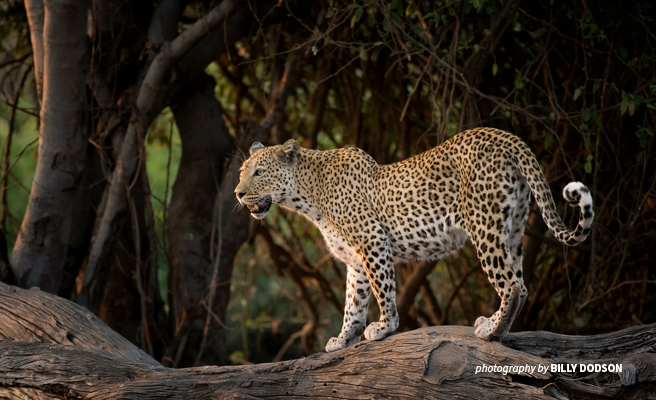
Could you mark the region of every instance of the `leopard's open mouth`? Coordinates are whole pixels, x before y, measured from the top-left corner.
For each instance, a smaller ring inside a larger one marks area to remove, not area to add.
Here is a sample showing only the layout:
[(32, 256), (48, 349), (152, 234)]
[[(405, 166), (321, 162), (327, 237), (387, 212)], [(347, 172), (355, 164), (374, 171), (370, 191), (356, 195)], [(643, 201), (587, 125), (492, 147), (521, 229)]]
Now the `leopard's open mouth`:
[(246, 204), (246, 206), (249, 210), (251, 214), (254, 218), (260, 219), (264, 218), (266, 214), (269, 210), (272, 204), (271, 196), (265, 196), (257, 203), (253, 205)]

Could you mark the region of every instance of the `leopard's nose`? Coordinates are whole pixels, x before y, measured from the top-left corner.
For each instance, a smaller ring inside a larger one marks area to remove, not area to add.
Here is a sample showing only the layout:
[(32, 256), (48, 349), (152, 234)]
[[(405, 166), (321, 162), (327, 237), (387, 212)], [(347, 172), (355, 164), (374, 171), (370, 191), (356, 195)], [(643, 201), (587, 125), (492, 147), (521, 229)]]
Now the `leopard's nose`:
[(241, 199), (246, 193), (247, 192), (239, 191), (235, 191), (235, 193), (238, 199)]

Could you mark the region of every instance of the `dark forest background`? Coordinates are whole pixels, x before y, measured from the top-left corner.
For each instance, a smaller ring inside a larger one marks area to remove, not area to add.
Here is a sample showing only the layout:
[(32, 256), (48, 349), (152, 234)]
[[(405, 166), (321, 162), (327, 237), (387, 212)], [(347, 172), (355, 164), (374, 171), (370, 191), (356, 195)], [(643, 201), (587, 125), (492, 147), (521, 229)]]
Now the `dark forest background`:
[[(0, 272), (2, 280), (24, 287), (36, 286), (88, 307), (106, 323), (168, 366), (262, 362), (296, 357), (318, 351), (341, 327), (345, 270), (327, 252), (318, 231), (302, 217), (274, 209), (264, 222), (254, 222), (234, 201), (235, 173), (252, 141), (276, 144), (293, 137), (309, 148), (363, 147), (380, 163), (391, 163), (428, 149), (464, 129), (484, 125), (509, 130), (524, 139), (537, 154), (557, 200), (565, 183), (579, 179), (592, 190), (597, 214), (593, 234), (580, 248), (565, 248), (552, 238), (534, 207), (525, 239), (524, 267), (529, 297), (514, 330), (544, 330), (574, 334), (593, 334), (656, 321), (656, 150), (653, 143), (656, 114), (656, 4), (648, 1), (524, 0), (395, 0), (345, 1), (225, 0), (219, 1), (7, 0), (0, 3), (0, 136), (2, 143), (0, 194), (2, 238)], [(478, 315), (489, 315), (497, 309), (496, 295), (482, 272), (470, 245), (457, 255), (437, 262), (397, 265), (401, 330), (440, 324), (471, 325)], [(559, 200), (559, 212), (573, 225), (576, 215)]]

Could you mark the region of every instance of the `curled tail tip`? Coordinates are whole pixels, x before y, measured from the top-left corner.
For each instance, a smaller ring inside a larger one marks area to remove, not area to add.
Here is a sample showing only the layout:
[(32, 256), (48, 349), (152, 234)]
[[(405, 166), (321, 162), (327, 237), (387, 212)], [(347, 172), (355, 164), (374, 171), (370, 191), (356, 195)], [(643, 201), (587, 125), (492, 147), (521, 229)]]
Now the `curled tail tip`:
[[(570, 205), (574, 207), (579, 206), (581, 213), (579, 224), (584, 228), (589, 228), (592, 224), (594, 213), (592, 205), (592, 197), (588, 188), (582, 182), (572, 182), (567, 184), (563, 190), (563, 196)], [(588, 232), (586, 232), (586, 237)]]
[(577, 206), (583, 207), (586, 205), (592, 205), (592, 198), (589, 190), (583, 183), (579, 182), (571, 182), (565, 186), (563, 190), (563, 196), (568, 203), (572, 206)]

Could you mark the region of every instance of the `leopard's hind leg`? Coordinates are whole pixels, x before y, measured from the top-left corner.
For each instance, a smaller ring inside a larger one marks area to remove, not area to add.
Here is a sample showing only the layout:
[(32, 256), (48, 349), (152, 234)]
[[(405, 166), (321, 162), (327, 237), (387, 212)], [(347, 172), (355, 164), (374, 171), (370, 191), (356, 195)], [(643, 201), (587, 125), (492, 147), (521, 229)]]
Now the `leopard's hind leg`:
[(475, 335), (486, 340), (500, 340), (506, 335), (526, 298), (527, 292), (522, 278), (521, 265), (521, 245), (523, 234), (523, 224), (527, 215), (527, 186), (521, 182), (519, 178), (507, 175), (497, 180), (503, 192), (499, 194), (494, 191), (473, 192), (467, 204), (468, 231), (477, 251), (482, 267), (501, 300), (500, 309), (490, 317), (479, 317), (475, 323)]
[[(514, 214), (509, 222), (510, 226), (510, 232), (508, 240), (509, 246), (509, 251), (512, 258), (511, 269), (516, 279), (519, 288), (520, 304), (512, 318), (513, 321), (521, 311), (528, 296), (528, 292), (523, 279), (523, 241), (525, 228), (528, 220), (530, 205), (530, 188), (522, 176), (516, 190), (517, 201)], [(504, 337), (511, 325), (509, 325), (502, 336)]]

